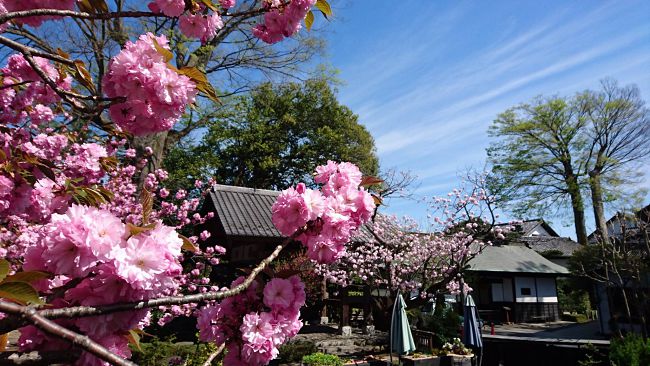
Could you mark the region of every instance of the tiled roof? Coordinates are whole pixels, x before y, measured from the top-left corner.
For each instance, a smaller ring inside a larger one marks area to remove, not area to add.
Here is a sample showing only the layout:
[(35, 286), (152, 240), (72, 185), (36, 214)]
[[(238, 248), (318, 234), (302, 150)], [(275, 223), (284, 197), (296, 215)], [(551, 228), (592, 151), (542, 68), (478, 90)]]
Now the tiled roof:
[[(559, 236), (555, 230), (542, 219), (535, 219), (525, 220), (516, 225), (518, 230), (520, 230), (522, 236), (531, 236), (535, 231), (540, 226), (547, 232), (552, 236)], [(503, 226), (510, 225), (509, 223), (501, 223), (496, 226)]]
[(514, 245), (505, 245), (501, 246), (488, 246), (483, 248), (482, 252), (472, 259), (469, 263), (470, 271), (491, 272), (524, 273), (549, 274), (568, 274), (569, 272), (566, 268), (552, 262), (542, 256), (535, 251), (524, 246)]
[(271, 208), (280, 192), (277, 191), (220, 185), (214, 185), (210, 193), (216, 211), (216, 215), (223, 225), (226, 235), (233, 236), (276, 237), (283, 237), (273, 224), (271, 218)]
[(569, 257), (582, 246), (569, 238), (560, 237), (538, 236), (534, 236), (532, 237), (522, 237), (516, 240), (539, 253), (551, 251), (557, 251), (561, 252), (563, 257)]
[[(282, 238), (282, 234), (276, 229), (271, 219), (272, 215), (271, 208), (280, 192), (278, 191), (221, 185), (214, 185), (210, 193), (217, 216), (224, 228), (225, 234), (229, 236), (240, 236)], [(352, 240), (361, 241), (375, 240), (370, 230), (364, 225), (358, 231)], [(391, 222), (379, 213), (375, 219), (382, 221), (388, 227), (383, 230), (399, 230), (399, 228), (391, 224)]]

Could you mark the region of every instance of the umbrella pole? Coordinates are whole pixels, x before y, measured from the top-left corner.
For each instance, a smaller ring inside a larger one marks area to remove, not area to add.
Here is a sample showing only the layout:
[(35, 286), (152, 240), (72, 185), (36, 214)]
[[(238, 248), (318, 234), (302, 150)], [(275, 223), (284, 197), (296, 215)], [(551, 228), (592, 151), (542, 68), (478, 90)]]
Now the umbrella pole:
[(392, 366), (392, 347), (393, 341), (394, 325), (395, 307), (397, 302), (397, 298), (399, 295), (399, 290), (396, 297), (396, 299), (394, 302), (393, 309), (391, 315), (391, 321), (390, 332), (389, 343), (390, 341), (389, 348), (389, 352), (390, 366)]

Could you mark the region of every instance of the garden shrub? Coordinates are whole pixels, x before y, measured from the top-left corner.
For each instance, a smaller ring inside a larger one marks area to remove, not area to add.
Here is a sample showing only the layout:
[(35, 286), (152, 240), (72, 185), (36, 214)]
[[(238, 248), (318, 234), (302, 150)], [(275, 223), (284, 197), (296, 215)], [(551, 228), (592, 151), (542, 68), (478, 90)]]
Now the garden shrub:
[(302, 360), (302, 364), (313, 366), (343, 366), (343, 362), (337, 355), (326, 354), (319, 352), (313, 354), (304, 356)]
[(589, 320), (585, 314), (562, 314), (561, 316), (561, 320), (565, 321), (569, 321), (579, 323), (584, 323), (589, 321)]
[(131, 360), (137, 364), (151, 366), (160, 366), (181, 365), (194, 366), (202, 365), (208, 357), (216, 348), (214, 345), (202, 344), (199, 345), (187, 343), (175, 343), (173, 337), (163, 341), (157, 337), (153, 337), (149, 342), (144, 342), (140, 343), (141, 351), (132, 346), (132, 351), (133, 355)]
[(451, 341), (455, 338), (459, 336), (459, 330), (461, 322), (460, 317), (451, 307), (438, 307), (433, 315), (422, 315), (419, 323), (419, 329), (432, 332), (434, 333), (434, 347), (441, 348), (446, 343)]
[(610, 361), (613, 366), (645, 366), (650, 365), (650, 340), (645, 340), (641, 337), (635, 334), (631, 333), (622, 338), (612, 339), (610, 347)]
[(279, 359), (286, 363), (292, 363), (301, 362), (304, 356), (312, 354), (317, 352), (317, 348), (314, 343), (306, 341), (297, 341), (284, 344), (279, 349), (279, 354), (278, 359)]

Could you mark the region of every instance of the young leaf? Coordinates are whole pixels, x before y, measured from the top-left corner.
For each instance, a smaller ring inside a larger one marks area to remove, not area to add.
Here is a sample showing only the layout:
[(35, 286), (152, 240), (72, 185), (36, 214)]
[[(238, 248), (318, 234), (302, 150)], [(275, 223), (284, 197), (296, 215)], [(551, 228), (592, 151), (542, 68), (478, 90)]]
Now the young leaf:
[(0, 297), (6, 299), (11, 300), (24, 305), (29, 303), (36, 304), (44, 304), (44, 302), (39, 298), (38, 293), (32, 286), (27, 283), (23, 282), (9, 282), (7, 283), (0, 283)]
[(360, 186), (364, 187), (368, 187), (374, 185), (380, 184), (384, 182), (382, 179), (372, 176), (364, 176), (361, 181)]
[(26, 271), (22, 272), (19, 272), (13, 275), (6, 277), (1, 283), (16, 282), (21, 282), (30, 283), (34, 282), (38, 280), (49, 278), (50, 274), (46, 272), (36, 271)]
[(74, 62), (76, 74), (75, 72), (76, 79), (80, 81), (80, 83), (90, 90), (95, 92), (95, 87), (93, 82), (92, 77), (86, 68), (84, 63), (80, 60), (75, 60)]
[(152, 38), (153, 43), (155, 48), (157, 52), (163, 56), (164, 62), (169, 62), (173, 57), (173, 53), (167, 49), (159, 45), (157, 41), (156, 40)]
[(8, 341), (8, 333), (6, 333), (1, 335), (0, 336), (0, 352), (5, 352), (7, 347)]
[(0, 280), (4, 279), (6, 277), (10, 270), (10, 263), (5, 259), (0, 259)]
[(133, 330), (129, 330), (128, 335), (127, 333), (127, 338), (130, 344), (134, 345), (138, 350), (142, 352), (142, 349), (140, 343), (140, 335)]
[(201, 1), (206, 7), (215, 12), (219, 13), (219, 8), (214, 5), (210, 0), (201, 0)]
[(109, 10), (105, 0), (90, 0), (91, 3), (96, 12), (101, 13), (108, 13)]
[(186, 250), (192, 252), (196, 252), (200, 249), (186, 237), (184, 235), (180, 235), (179, 233), (179, 237), (182, 239), (183, 243), (181, 249)]
[(197, 89), (204, 94), (210, 99), (218, 103), (221, 103), (216, 93), (216, 91), (209, 82), (206, 75), (196, 67), (185, 67), (175, 70), (180, 74), (185, 75), (195, 82)]
[(108, 13), (108, 6), (104, 0), (80, 0), (77, 2), (79, 8), (82, 12), (98, 14), (97, 13)]
[(374, 202), (376, 206), (380, 206), (381, 205), (383, 201), (382, 201), (381, 197), (378, 196), (374, 194), (372, 194), (372, 197)]
[(322, 12), (325, 17), (325, 18), (329, 19), (333, 14), (332, 10), (329, 4), (326, 0), (317, 0), (316, 5), (317, 8)]
[(127, 229), (129, 232), (131, 237), (151, 230), (155, 228), (155, 224), (150, 224), (143, 226), (137, 226), (130, 223), (127, 223)]
[(307, 14), (305, 18), (305, 24), (307, 31), (310, 31), (312, 27), (314, 20), (314, 15), (312, 11), (310, 10)]
[(153, 198), (151, 193), (144, 187), (141, 192), (142, 216), (142, 220), (145, 225), (149, 224), (150, 217), (153, 207)]
[(60, 48), (57, 48), (56, 51), (57, 55), (58, 55), (68, 60), (70, 60), (70, 55), (64, 51)]

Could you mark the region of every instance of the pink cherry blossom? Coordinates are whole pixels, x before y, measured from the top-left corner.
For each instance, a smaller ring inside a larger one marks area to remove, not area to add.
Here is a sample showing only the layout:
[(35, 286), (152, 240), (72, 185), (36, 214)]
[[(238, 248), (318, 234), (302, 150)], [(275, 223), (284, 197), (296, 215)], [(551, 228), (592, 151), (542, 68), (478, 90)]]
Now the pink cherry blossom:
[(185, 36), (199, 39), (204, 43), (214, 37), (217, 33), (217, 31), (223, 27), (223, 22), (218, 13), (213, 13), (209, 15), (197, 14), (186, 14), (180, 17), (179, 23), (179, 27), (181, 31)]
[[(75, 0), (11, 0), (9, 1), (3, 1), (7, 11), (11, 12), (38, 9), (49, 9), (70, 10), (74, 10)], [(32, 16), (30, 17), (26, 17), (15, 19), (14, 22), (18, 24), (24, 24), (36, 27), (40, 26), (45, 20), (57, 19), (60, 17), (50, 16)]]
[(124, 49), (110, 61), (108, 74), (102, 79), (106, 95), (110, 97), (125, 97), (126, 101), (112, 105), (109, 110), (111, 116), (115, 123), (126, 131), (136, 135), (140, 135), (169, 130), (181, 116), (187, 105), (193, 102), (197, 92), (195, 85), (188, 77), (179, 74), (168, 67), (162, 56), (156, 49), (154, 42), (160, 47), (169, 49), (168, 42), (165, 36), (157, 37), (149, 33), (141, 36), (137, 42), (127, 42)]
[(152, 11), (161, 12), (165, 15), (171, 17), (176, 17), (180, 16), (183, 12), (185, 8), (185, 0), (154, 0), (149, 4), (151, 9), (152, 5), (153, 7)]

